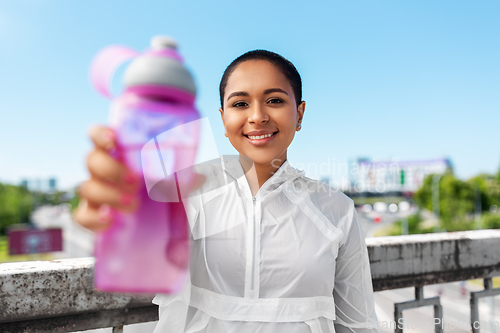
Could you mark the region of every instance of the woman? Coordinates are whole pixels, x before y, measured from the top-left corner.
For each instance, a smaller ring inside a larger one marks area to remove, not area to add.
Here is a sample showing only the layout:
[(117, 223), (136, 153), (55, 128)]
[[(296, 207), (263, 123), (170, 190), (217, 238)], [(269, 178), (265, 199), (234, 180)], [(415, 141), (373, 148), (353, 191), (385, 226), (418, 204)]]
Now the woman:
[[(225, 71), (220, 84), (221, 114), (227, 137), (240, 154), (239, 158), (224, 158), (222, 166), (205, 165), (196, 169), (200, 174), (199, 188), (184, 202), (192, 233), (191, 254), (191, 276), (183, 291), (177, 296), (157, 295), (153, 301), (160, 307), (160, 319), (155, 332), (377, 332), (369, 263), (363, 235), (351, 199), (320, 182), (305, 177), (304, 173), (291, 167), (287, 160), (287, 150), (297, 132), (301, 129), (306, 104), (302, 99), (300, 76), (291, 62), (270, 51), (256, 50), (247, 53), (234, 60)], [(110, 219), (108, 206), (126, 210), (133, 210), (137, 202), (133, 194), (138, 182), (127, 170), (105, 152), (115, 145), (110, 129), (96, 127), (90, 134), (97, 148), (89, 155), (88, 165), (92, 178), (81, 187), (82, 204), (75, 214), (75, 221), (96, 232), (106, 228)]]

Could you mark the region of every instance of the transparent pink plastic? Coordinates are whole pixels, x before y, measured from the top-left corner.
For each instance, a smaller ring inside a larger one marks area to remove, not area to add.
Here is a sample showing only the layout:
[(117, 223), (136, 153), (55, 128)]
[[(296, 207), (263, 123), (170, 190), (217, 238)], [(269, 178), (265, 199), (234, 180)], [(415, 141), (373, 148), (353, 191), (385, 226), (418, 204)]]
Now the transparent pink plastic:
[[(189, 227), (180, 192), (187, 193), (193, 178), (188, 169), (194, 165), (199, 137), (198, 119), (199, 114), (192, 104), (171, 100), (153, 99), (129, 92), (114, 100), (111, 108), (110, 125), (115, 130), (118, 146), (115, 157), (126, 164), (140, 182), (139, 197), (140, 201), (139, 208), (135, 213), (128, 214), (112, 210), (113, 222), (111, 227), (104, 232), (96, 234), (95, 257), (95, 287), (100, 290), (114, 292), (151, 293), (176, 293), (181, 289), (185, 281), (189, 264)], [(181, 177), (175, 172), (183, 170)]]

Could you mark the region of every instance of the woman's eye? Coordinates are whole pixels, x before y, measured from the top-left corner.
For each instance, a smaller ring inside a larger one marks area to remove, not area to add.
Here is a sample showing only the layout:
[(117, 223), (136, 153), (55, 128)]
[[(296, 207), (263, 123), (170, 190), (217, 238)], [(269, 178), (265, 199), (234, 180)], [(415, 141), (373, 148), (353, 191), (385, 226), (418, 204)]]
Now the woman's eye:
[(273, 98), (269, 100), (268, 103), (274, 104), (277, 103), (282, 103), (282, 100), (278, 98)]
[(244, 102), (237, 102), (233, 104), (233, 107), (241, 107), (246, 106), (246, 103)]

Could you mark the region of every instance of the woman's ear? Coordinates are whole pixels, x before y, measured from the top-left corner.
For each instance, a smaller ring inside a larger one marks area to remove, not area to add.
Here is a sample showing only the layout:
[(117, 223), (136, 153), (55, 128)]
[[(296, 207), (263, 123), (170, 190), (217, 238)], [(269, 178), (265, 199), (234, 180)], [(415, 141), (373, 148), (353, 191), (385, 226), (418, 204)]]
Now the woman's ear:
[(220, 111), (222, 121), (224, 126), (225, 126), (224, 115), (224, 110), (221, 108), (219, 108), (219, 113)]
[[(220, 111), (222, 121), (225, 128), (224, 112), (222, 108), (219, 108), (219, 113)], [(227, 131), (226, 133), (225, 131), (225, 136), (228, 137)]]
[(298, 119), (297, 126), (301, 124), (305, 110), (305, 106), (306, 102), (304, 101), (302, 101), (298, 106), (297, 111), (298, 115)]

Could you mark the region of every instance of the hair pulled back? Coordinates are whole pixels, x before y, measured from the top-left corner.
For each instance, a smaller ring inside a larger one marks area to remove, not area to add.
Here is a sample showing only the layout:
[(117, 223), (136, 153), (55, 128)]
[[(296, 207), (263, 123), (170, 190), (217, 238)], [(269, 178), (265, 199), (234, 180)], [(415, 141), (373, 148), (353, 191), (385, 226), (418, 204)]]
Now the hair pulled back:
[(223, 101), (228, 79), (232, 72), (236, 69), (238, 65), (244, 62), (254, 60), (263, 60), (267, 61), (277, 68), (281, 72), (282, 72), (290, 83), (295, 97), (296, 104), (299, 105), (302, 100), (302, 84), (300, 75), (294, 65), (290, 61), (278, 54), (270, 51), (260, 49), (247, 52), (232, 61), (230, 65), (227, 67), (222, 76), (219, 88), (221, 108), (223, 108)]

